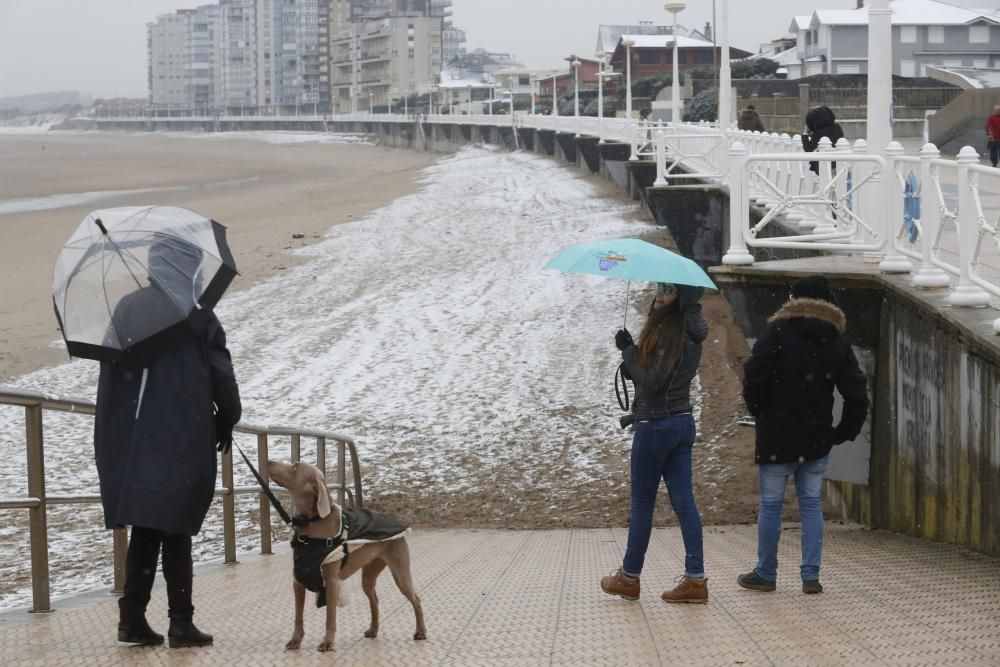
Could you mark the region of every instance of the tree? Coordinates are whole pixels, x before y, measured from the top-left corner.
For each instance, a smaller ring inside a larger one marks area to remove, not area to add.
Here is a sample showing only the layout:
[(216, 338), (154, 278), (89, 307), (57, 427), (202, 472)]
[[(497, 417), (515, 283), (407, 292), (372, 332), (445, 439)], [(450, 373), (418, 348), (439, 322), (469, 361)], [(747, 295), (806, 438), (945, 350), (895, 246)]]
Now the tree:
[(683, 120), (688, 122), (709, 121), (717, 121), (718, 104), (716, 91), (710, 89), (705, 90), (688, 100), (683, 116)]

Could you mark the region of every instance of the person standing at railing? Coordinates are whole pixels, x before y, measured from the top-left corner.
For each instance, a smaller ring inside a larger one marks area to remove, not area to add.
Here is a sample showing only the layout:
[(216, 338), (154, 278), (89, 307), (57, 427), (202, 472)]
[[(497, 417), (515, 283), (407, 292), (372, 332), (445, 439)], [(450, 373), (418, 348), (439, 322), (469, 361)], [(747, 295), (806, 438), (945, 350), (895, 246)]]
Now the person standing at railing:
[[(845, 136), (843, 130), (836, 120), (835, 113), (828, 107), (822, 106), (811, 110), (807, 115), (805, 119), (807, 130), (801, 137), (804, 152), (815, 152), (819, 146), (821, 140), (825, 137), (830, 141), (832, 147)], [(809, 163), (810, 170), (819, 175), (819, 163), (814, 161)], [(833, 163), (833, 168), (836, 169), (836, 163)]]
[(993, 167), (997, 167), (1000, 160), (1000, 104), (994, 107), (993, 114), (989, 116), (986, 122), (985, 130), (988, 140), (988, 148), (990, 160)]
[[(740, 587), (767, 592), (776, 590), (778, 545), (782, 530), (781, 518), (787, 478), (794, 477), (801, 520), (801, 576), (803, 593), (821, 593), (823, 589), (819, 581), (824, 527), (821, 496), (823, 476), (833, 447), (858, 437), (869, 409), (865, 377), (844, 333), (847, 318), (835, 303), (826, 277), (814, 274), (792, 284), (791, 297), (770, 319), (768, 328), (755, 345), (745, 367), (744, 400), (755, 420), (756, 436), (755, 462), (758, 466), (760, 505), (758, 521), (758, 557), (755, 569), (738, 577)], [(843, 410), (839, 425), (833, 426), (834, 389), (843, 396)]]
[(666, 483), (671, 504), (680, 524), (685, 551), (685, 571), (675, 588), (662, 594), (663, 601), (680, 603), (703, 603), (708, 601), (708, 588), (704, 568), (702, 522), (692, 491), (692, 453), (696, 432), (690, 397), (691, 384), (699, 366), (703, 342), (708, 334), (708, 325), (702, 314), (699, 302), (704, 290), (698, 287), (658, 283), (658, 290), (637, 345), (625, 328), (616, 333), (616, 345), (622, 353), (622, 362), (627, 375), (634, 382), (636, 393), (633, 411), (635, 431), (631, 451), (631, 514), (627, 546), (622, 566), (600, 581), (603, 592), (636, 601), (640, 594), (640, 577), (651, 534), (653, 514), (660, 481)]
[(755, 132), (764, 132), (765, 130), (759, 114), (756, 110), (754, 104), (750, 104), (740, 112), (737, 125), (739, 130)]
[[(189, 329), (147, 353), (125, 355), (113, 361), (102, 361), (96, 401), (95, 450), (106, 528), (131, 527), (123, 595), (119, 600), (118, 641), (146, 645), (162, 644), (165, 638), (151, 629), (144, 614), (151, 595), (161, 548), (170, 619), (168, 636), (172, 647), (209, 645), (214, 639), (193, 625), (192, 581), (193, 569), (191, 537), (199, 532), (216, 490), (216, 442), (222, 452), (232, 443), (232, 428), (241, 418), (242, 406), (223, 327), (213, 313), (208, 315), (200, 329)], [(202, 258), (168, 237), (152, 245), (149, 252), (150, 284), (124, 297), (117, 307), (114, 321), (127, 321), (136, 303), (150, 300), (149, 290), (158, 290), (162, 299), (175, 299), (192, 292), (191, 277)]]

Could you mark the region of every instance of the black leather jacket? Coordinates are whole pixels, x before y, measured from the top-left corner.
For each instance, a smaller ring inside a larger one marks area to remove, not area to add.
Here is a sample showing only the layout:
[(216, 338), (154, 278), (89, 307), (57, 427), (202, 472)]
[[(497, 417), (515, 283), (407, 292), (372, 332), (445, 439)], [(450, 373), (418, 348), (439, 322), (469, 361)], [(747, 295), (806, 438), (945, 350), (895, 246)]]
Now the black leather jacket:
[(634, 345), (627, 348), (622, 352), (623, 364), (635, 387), (635, 398), (632, 411), (636, 420), (648, 420), (659, 419), (691, 411), (690, 386), (699, 366), (703, 342), (708, 336), (708, 325), (702, 314), (702, 304), (690, 303), (682, 306), (686, 313), (686, 333), (684, 348), (680, 360), (673, 369), (663, 369), (654, 364), (645, 369), (638, 362), (638, 348)]

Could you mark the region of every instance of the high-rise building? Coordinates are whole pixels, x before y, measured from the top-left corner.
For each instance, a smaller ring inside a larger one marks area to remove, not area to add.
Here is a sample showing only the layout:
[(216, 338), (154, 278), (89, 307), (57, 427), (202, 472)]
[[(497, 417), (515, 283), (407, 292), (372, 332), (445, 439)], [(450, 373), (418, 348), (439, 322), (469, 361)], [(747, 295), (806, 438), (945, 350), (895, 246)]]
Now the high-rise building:
[(147, 62), (149, 102), (155, 109), (181, 108), (189, 105), (187, 85), (186, 64), (187, 59), (186, 42), (188, 20), (187, 15), (194, 10), (186, 10), (172, 14), (163, 15), (147, 25)]
[(221, 98), (222, 104), (229, 113), (240, 113), (258, 106), (259, 91), (258, 82), (258, 64), (257, 11), (258, 0), (222, 0), (222, 65), (221, 69), (222, 91)]
[(147, 48), (148, 84), (151, 106), (161, 111), (181, 108), (207, 109), (217, 107), (221, 94), (219, 75), (221, 64), (221, 44), (220, 35), (222, 12), (218, 5), (204, 5), (196, 9), (180, 10), (172, 14), (163, 15), (147, 25)]

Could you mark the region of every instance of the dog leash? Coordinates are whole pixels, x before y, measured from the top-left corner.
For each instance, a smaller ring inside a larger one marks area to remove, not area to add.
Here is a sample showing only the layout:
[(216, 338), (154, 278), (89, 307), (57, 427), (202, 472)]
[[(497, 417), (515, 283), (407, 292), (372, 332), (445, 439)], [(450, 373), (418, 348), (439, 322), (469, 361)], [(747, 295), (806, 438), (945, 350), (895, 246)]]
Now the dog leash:
[(240, 447), (234, 441), (234, 446), (236, 447), (272, 505), (281, 517), (285, 524), (290, 524), (297, 525), (289, 515), (275, 496), (260, 474)]

